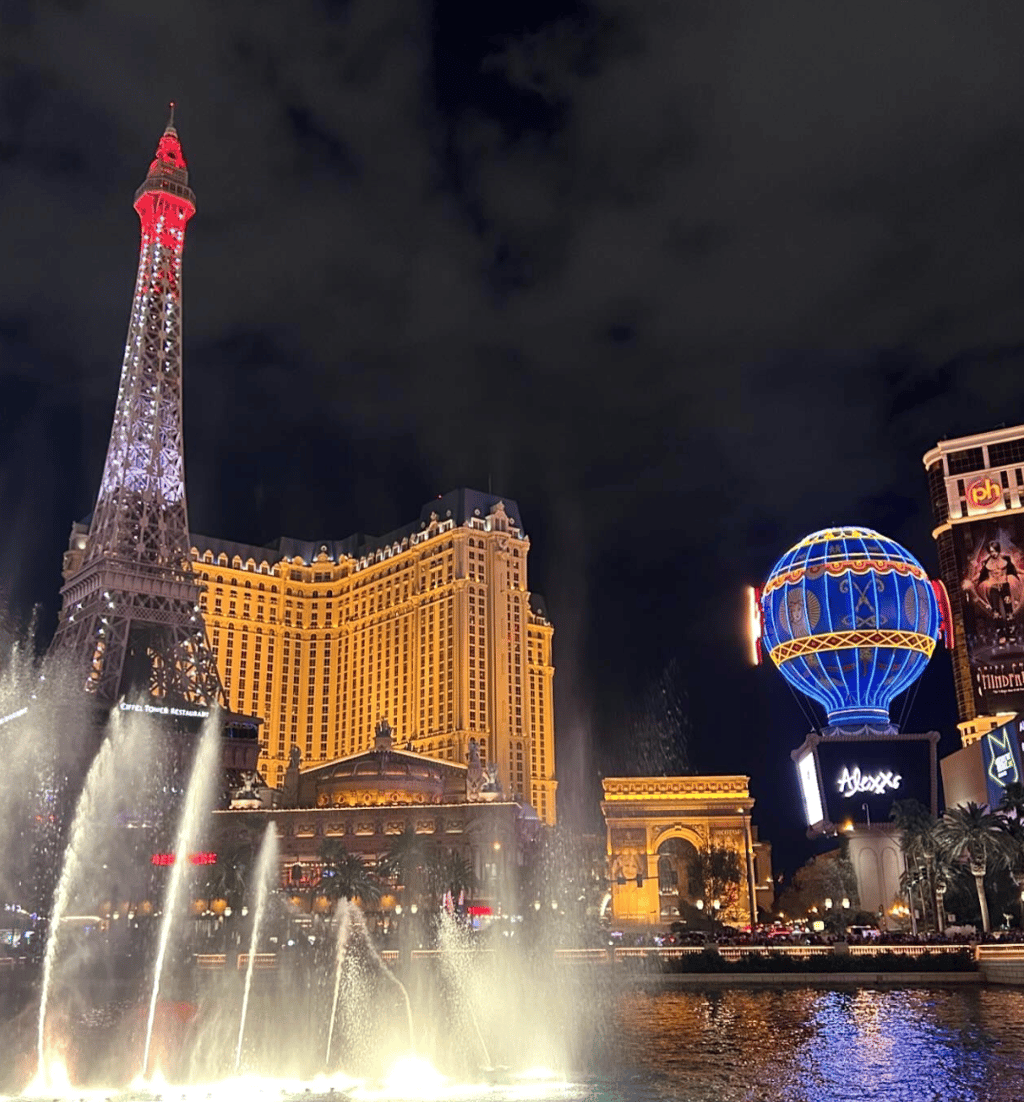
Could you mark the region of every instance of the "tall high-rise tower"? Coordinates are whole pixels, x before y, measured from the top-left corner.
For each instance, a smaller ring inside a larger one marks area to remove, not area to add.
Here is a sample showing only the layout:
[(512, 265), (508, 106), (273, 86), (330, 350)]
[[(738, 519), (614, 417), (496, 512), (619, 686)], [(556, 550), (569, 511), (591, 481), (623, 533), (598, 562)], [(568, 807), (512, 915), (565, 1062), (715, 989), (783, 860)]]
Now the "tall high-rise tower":
[(940, 568), (950, 599), (955, 638), (953, 670), (962, 739), (966, 746), (980, 740), (987, 732), (1005, 724), (1024, 711), (1024, 424), (939, 442), (923, 458), (928, 477)]
[(170, 704), (216, 704), (225, 698), (200, 611), (200, 588), (191, 570), (184, 474), (182, 423), (182, 369), (181, 264), (187, 223), (195, 212), (195, 200), (174, 122), (172, 113), (146, 177), (133, 202), (141, 222), (141, 245), (137, 279), (111, 436), (97, 500), (88, 531), (76, 524), (65, 559), (60, 618), (52, 649), (78, 664), (87, 691), (109, 705), (125, 693), (146, 691)]

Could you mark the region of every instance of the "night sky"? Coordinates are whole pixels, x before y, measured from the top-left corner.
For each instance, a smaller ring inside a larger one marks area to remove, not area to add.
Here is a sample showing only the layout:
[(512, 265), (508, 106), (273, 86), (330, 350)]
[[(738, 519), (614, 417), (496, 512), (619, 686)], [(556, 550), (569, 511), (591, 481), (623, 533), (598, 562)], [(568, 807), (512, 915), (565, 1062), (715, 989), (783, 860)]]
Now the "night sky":
[[(584, 826), (596, 823), (597, 773), (621, 770), (630, 718), (646, 684), (676, 657), (688, 689), (694, 767), (750, 774), (760, 832), (777, 844), (777, 866), (792, 868), (808, 851), (790, 756), (808, 725), (777, 671), (744, 665), (743, 593), (805, 531), (848, 522), (880, 528), (937, 571), (921, 454), (940, 438), (1024, 421), (1024, 85), (1019, 76), (1024, 7), (982, 2), (696, 4), (678, 0), (464, 4), (384, 0), (130, 4), (112, 0), (5, 0), (0, 6), (0, 576), (15, 620), (39, 604), (41, 639), (55, 627), (60, 561), (71, 521), (91, 511), (109, 432), (137, 259), (138, 227), (131, 196), (144, 177), (172, 98), (198, 204), (185, 250), (185, 428), (191, 529), (244, 542), (382, 532), (413, 519), (429, 497), (463, 484), (516, 498), (531, 538), (530, 587), (546, 597), (556, 629), (558, 759), (562, 810)], [(939, 654), (924, 677), (907, 727), (942, 730), (944, 752), (958, 745), (948, 658)]]

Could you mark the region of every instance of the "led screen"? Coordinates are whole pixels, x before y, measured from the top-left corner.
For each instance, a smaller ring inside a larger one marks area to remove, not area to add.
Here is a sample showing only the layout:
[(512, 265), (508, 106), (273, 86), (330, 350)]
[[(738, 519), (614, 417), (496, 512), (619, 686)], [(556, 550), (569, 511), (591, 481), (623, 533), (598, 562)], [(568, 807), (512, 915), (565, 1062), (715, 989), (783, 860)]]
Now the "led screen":
[(955, 526), (954, 539), (963, 621), (964, 642), (967, 652), (976, 707), (978, 714), (1024, 711), (1024, 523), (1020, 516), (1003, 514), (998, 520), (973, 522)]
[(879, 823), (888, 821), (893, 801), (913, 798), (928, 808), (932, 807), (932, 765), (934, 758), (934, 743), (926, 739), (907, 741), (869, 739), (834, 741), (822, 739), (816, 748), (828, 821), (839, 826), (851, 820), (855, 823)]
[(814, 755), (810, 752), (806, 752), (797, 762), (797, 768), (808, 827), (814, 827), (821, 823), (824, 817)]

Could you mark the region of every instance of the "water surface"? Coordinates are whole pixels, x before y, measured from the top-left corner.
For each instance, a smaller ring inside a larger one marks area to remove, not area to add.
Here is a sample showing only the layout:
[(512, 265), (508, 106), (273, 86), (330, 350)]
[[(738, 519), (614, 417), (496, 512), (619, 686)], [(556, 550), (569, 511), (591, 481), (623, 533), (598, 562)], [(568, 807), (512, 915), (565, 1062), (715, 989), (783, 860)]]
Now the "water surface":
[(822, 990), (812, 989), (621, 992), (590, 1004), (587, 1034), (574, 1059), (581, 1082), (580, 1098), (649, 1102), (672, 1099), (682, 1102), (731, 1102), (765, 1100), (776, 1102), (980, 1102), (1018, 1102), (1024, 1090), (1024, 989), (972, 987), (956, 988)]

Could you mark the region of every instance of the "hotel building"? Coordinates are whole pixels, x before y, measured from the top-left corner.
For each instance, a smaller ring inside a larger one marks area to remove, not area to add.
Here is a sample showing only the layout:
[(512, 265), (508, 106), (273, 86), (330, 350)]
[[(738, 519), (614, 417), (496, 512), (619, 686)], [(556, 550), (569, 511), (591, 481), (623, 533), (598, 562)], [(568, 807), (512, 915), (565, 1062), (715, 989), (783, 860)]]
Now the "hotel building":
[(263, 547), (192, 535), (192, 563), (202, 587), (201, 607), (231, 709), (262, 717), (260, 768), (270, 786), (282, 787), (293, 747), (301, 754), (303, 769), (373, 749), (375, 726), (383, 717), (394, 727), (397, 745), (415, 753), (462, 764), (468, 760), (470, 739), (476, 739), (483, 764), (494, 766), (504, 791), (531, 804), (544, 824), (556, 822), (552, 644), (553, 630), (541, 599), (528, 591), (527, 564), (530, 545), (515, 501), (461, 488), (424, 505), (418, 520), (384, 536), (354, 535), (340, 541), (302, 541), (283, 537)]
[(952, 661), (961, 736), (967, 746), (1024, 710), (1024, 425), (969, 436), (941, 441), (922, 458), (928, 477), (941, 576), (949, 596), (954, 642)]

